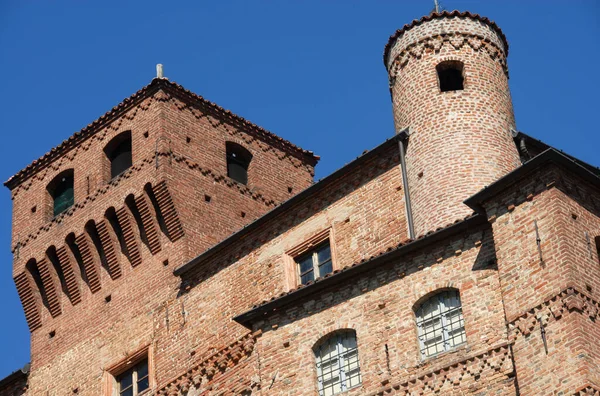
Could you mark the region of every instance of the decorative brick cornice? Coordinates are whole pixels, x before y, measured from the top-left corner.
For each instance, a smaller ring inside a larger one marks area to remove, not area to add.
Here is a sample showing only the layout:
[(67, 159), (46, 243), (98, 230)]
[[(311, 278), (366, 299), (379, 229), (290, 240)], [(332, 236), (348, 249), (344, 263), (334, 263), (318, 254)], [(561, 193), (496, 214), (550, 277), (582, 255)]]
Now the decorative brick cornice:
[(152, 82), (124, 100), (102, 116), (84, 128), (7, 180), (4, 184), (11, 190), (30, 178), (43, 179), (48, 172), (58, 170), (64, 161), (72, 161), (80, 150), (88, 150), (93, 140), (104, 140), (109, 129), (118, 130), (124, 120), (133, 120), (137, 114), (139, 110), (146, 111), (154, 100), (163, 101), (170, 100), (172, 96), (176, 96), (185, 103), (200, 107), (204, 111), (219, 119), (227, 122), (259, 138), (270, 146), (274, 146), (294, 157), (311, 166), (315, 166), (319, 158), (310, 151), (305, 150), (249, 121), (213, 103), (173, 82), (163, 79), (154, 78)]
[(376, 396), (394, 394), (409, 395), (427, 393), (445, 394), (454, 388), (460, 387), (461, 383), (469, 379), (477, 379), (482, 376), (489, 376), (495, 373), (512, 373), (514, 369), (511, 357), (510, 343), (506, 343), (492, 349), (453, 363), (444, 367), (433, 370), (423, 374), (403, 379), (392, 384), (387, 384), (383, 386), (377, 391), (369, 394), (371, 396)]
[(438, 52), (444, 45), (451, 45), (454, 49), (459, 50), (467, 45), (475, 51), (486, 52), (491, 58), (500, 64), (505, 74), (508, 76), (508, 69), (504, 52), (496, 44), (481, 36), (473, 34), (457, 32), (438, 34), (427, 37), (409, 45), (400, 52), (393, 61), (389, 71), (390, 87), (392, 87), (399, 70), (403, 69), (411, 60), (419, 59), (425, 54), (433, 51)]
[(600, 388), (590, 384), (584, 386), (579, 389), (574, 393), (573, 392), (573, 396), (600, 396)]
[(77, 202), (66, 211), (55, 217), (45, 224), (41, 226), (34, 232), (29, 234), (22, 240), (18, 240), (16, 244), (12, 246), (11, 250), (14, 254), (17, 248), (21, 248), (27, 245), (31, 240), (35, 240), (38, 236), (44, 232), (50, 231), (55, 226), (64, 222), (66, 218), (72, 217), (78, 210), (82, 209), (90, 203), (96, 201), (99, 197), (104, 195), (111, 191), (118, 186), (125, 180), (131, 178), (133, 174), (139, 172), (148, 165), (153, 164), (156, 156), (154, 155), (146, 159), (141, 160), (117, 177), (101, 187), (81, 201)]
[[(266, 207), (273, 207), (277, 205), (275, 201), (266, 197), (259, 193), (253, 191), (246, 186), (234, 181), (230, 178), (224, 175), (218, 174), (209, 169), (203, 168), (197, 163), (192, 161), (190, 158), (176, 153), (171, 154), (173, 161), (185, 164), (190, 169), (197, 170), (207, 177), (211, 177), (216, 183), (238, 190), (239, 193), (250, 196), (253, 199), (264, 204)], [(166, 156), (167, 154), (158, 154)]]
[(539, 324), (538, 318), (541, 318), (543, 326), (547, 326), (550, 323), (559, 320), (567, 312), (578, 312), (592, 320), (596, 320), (600, 312), (600, 303), (589, 296), (573, 287), (568, 287), (535, 307), (516, 317), (509, 320), (509, 327), (512, 331), (513, 338), (523, 335), (528, 336)]
[(437, 13), (432, 13), (417, 20), (414, 20), (409, 24), (404, 25), (401, 29), (399, 29), (389, 38), (384, 50), (383, 58), (384, 64), (387, 68), (389, 54), (394, 42), (402, 35), (415, 27), (427, 22), (437, 19), (457, 17), (462, 18), (468, 18), (473, 19), (488, 25), (497, 33), (506, 49), (506, 55), (508, 55), (508, 43), (504, 34), (497, 24), (486, 17), (481, 16), (477, 14), (473, 14), (467, 11), (465, 12), (461, 12), (457, 10), (452, 11), (444, 11)]
[(260, 335), (260, 331), (253, 333), (248, 333), (231, 344), (206, 358), (192, 367), (183, 374), (170, 381), (155, 393), (158, 395), (179, 395), (184, 394), (189, 391), (192, 386), (197, 388), (209, 382), (216, 376), (225, 372), (238, 364), (241, 360), (250, 356), (254, 349), (257, 337)]
[[(241, 194), (249, 196), (256, 201), (262, 203), (268, 207), (273, 207), (277, 206), (277, 202), (251, 190), (250, 188), (234, 181), (228, 177), (217, 173), (209, 169), (203, 168), (198, 164), (186, 157), (176, 153), (159, 151), (151, 156), (141, 160), (120, 175), (101, 187), (81, 201), (76, 203), (70, 208), (43, 225), (39, 227), (36, 231), (29, 234), (22, 240), (17, 240), (16, 244), (12, 246), (11, 252), (15, 253), (16, 249), (25, 247), (30, 241), (34, 240), (43, 233), (51, 230), (57, 225), (62, 223), (68, 218), (73, 216), (78, 210), (82, 209), (90, 203), (95, 201), (100, 197), (110, 192), (125, 181), (149, 166), (154, 166), (157, 157), (169, 157), (175, 162), (185, 164), (188, 168), (197, 170), (205, 176), (212, 178), (217, 183), (235, 190)], [(153, 254), (160, 250), (160, 244), (157, 239), (152, 239)], [(24, 185), (16, 188), (13, 192), (13, 199), (20, 189), (25, 189)], [(141, 209), (146, 214), (145, 207)], [(141, 219), (145, 220), (144, 215)]]

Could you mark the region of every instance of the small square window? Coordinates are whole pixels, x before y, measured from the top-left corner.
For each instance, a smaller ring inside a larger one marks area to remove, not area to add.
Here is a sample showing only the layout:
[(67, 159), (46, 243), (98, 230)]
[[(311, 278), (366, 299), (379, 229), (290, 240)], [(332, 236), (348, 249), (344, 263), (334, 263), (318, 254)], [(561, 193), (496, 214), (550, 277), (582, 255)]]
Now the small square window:
[(298, 272), (301, 284), (305, 284), (329, 273), (333, 272), (332, 258), (329, 240), (327, 240), (312, 249), (295, 258), (296, 263), (298, 268)]
[(132, 396), (139, 395), (146, 390), (149, 389), (148, 361), (147, 359), (143, 359), (134, 366), (117, 376), (115, 378), (117, 385), (118, 396)]

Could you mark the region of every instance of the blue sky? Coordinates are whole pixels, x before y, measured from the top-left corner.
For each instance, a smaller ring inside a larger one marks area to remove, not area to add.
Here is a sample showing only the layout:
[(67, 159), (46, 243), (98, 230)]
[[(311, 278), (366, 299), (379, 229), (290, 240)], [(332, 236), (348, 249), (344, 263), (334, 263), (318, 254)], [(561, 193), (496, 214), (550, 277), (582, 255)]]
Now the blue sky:
[[(156, 63), (164, 63), (165, 77), (321, 156), (316, 179), (321, 178), (394, 134), (391, 106), (382, 55), (384, 45), (395, 30), (432, 10), (433, 0), (344, 1), (340, 0), (270, 1), (224, 0), (218, 1), (54, 1), (0, 0), (0, 74), (3, 80), (0, 98), (0, 179), (5, 180), (152, 80)], [(595, 0), (498, 1), (441, 1), (447, 9), (469, 10), (492, 18), (504, 30), (510, 45), (510, 84), (519, 129), (598, 167), (600, 138), (594, 117), (598, 114), (600, 48), (599, 5)], [(0, 311), (4, 324), (0, 329), (0, 379), (29, 361), (29, 334), (11, 276), (10, 232), (11, 204), (9, 191), (3, 188), (0, 195)]]

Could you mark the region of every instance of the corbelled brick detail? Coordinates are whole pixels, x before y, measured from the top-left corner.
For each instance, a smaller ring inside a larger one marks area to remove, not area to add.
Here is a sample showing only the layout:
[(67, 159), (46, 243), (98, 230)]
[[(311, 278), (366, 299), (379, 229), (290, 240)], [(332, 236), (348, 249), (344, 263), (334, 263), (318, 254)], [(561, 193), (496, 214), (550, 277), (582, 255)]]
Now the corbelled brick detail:
[(55, 277), (53, 271), (50, 267), (49, 259), (44, 258), (37, 263), (38, 270), (43, 284), (49, 311), (53, 318), (61, 314), (61, 304), (59, 294), (60, 282)]
[(515, 395), (515, 389), (511, 379), (514, 369), (511, 358), (510, 343), (498, 347), (470, 357), (446, 367), (438, 368), (425, 374), (416, 377), (410, 378), (391, 384), (384, 385), (381, 390), (369, 394), (369, 396), (396, 395), (413, 395), (416, 391), (420, 394), (448, 394), (454, 392), (460, 392), (464, 394), (465, 388), (478, 388), (477, 384), (483, 376), (486, 380), (486, 388), (495, 390), (494, 395)]
[(163, 217), (168, 234), (169, 237), (173, 242), (183, 237), (184, 233), (183, 228), (180, 221), (174, 204), (171, 195), (168, 190), (166, 182), (162, 181), (152, 188), (154, 194), (159, 206), (161, 214)]
[(89, 287), (92, 293), (95, 293), (101, 289), (100, 268), (100, 262), (99, 258), (95, 252), (95, 247), (94, 249), (93, 244), (86, 232), (76, 237), (76, 243), (80, 253), (87, 278)]
[(123, 232), (123, 237), (132, 266), (135, 267), (141, 264), (142, 260), (140, 252), (139, 240), (134, 233), (132, 225), (132, 216), (129, 212), (125, 206), (116, 212), (117, 217), (121, 228)]
[(81, 300), (81, 296), (79, 288), (78, 276), (75, 271), (74, 265), (76, 265), (72, 258), (67, 251), (67, 248), (64, 246), (57, 249), (57, 255), (65, 280), (65, 282), (70, 301), (73, 305), (78, 304)]
[(26, 320), (31, 332), (41, 327), (42, 324), (41, 317), (34, 293), (31, 284), (34, 280), (30, 280), (27, 274), (24, 272), (15, 277), (14, 280), (19, 297), (24, 310)]
[[(177, 395), (186, 394), (192, 389), (196, 389), (209, 386), (214, 378), (220, 376), (233, 368), (242, 360), (249, 357), (253, 352), (258, 334), (247, 333), (247, 334), (221, 350), (214, 353), (189, 369), (182, 375), (171, 381), (155, 393), (158, 395)], [(241, 384), (240, 391), (251, 390), (251, 387), (245, 382)], [(236, 389), (226, 389), (231, 392)], [(233, 392), (228, 394), (241, 394)]]
[(120, 261), (116, 251), (118, 244), (115, 236), (110, 232), (107, 224), (107, 220), (103, 219), (96, 224), (97, 229), (104, 254), (108, 271), (113, 280), (118, 279), (122, 274)]
[(158, 233), (159, 226), (156, 219), (156, 215), (152, 211), (150, 202), (145, 192), (135, 198), (135, 204), (139, 212), (150, 250), (152, 254), (157, 254), (161, 249), (161, 245)]

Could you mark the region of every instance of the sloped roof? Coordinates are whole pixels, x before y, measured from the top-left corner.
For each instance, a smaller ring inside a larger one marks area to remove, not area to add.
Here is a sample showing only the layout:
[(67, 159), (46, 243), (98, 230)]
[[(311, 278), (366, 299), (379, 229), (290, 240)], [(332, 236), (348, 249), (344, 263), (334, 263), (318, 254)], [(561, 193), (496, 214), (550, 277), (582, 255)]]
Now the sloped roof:
[(4, 184), (11, 190), (29, 177), (45, 167), (71, 149), (93, 135), (103, 127), (143, 100), (162, 89), (177, 96), (178, 98), (200, 104), (215, 117), (227, 120), (233, 124), (243, 128), (249, 133), (266, 142), (276, 145), (314, 167), (320, 158), (311, 151), (305, 150), (280, 137), (275, 134), (188, 90), (176, 83), (163, 78), (155, 78), (149, 84), (142, 88), (97, 119), (39, 158), (7, 180)]
[(415, 27), (431, 20), (452, 17), (464, 17), (474, 19), (486, 24), (496, 31), (504, 44), (506, 53), (505, 55), (508, 56), (508, 43), (505, 35), (496, 23), (488, 18), (481, 16), (478, 14), (474, 14), (467, 11), (463, 12), (456, 10), (452, 11), (443, 11), (438, 13), (434, 12), (419, 19), (415, 19), (410, 23), (405, 25), (390, 36), (386, 45), (385, 46), (383, 56), (384, 65), (387, 67), (389, 52), (395, 40), (407, 31)]

